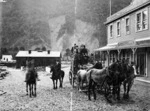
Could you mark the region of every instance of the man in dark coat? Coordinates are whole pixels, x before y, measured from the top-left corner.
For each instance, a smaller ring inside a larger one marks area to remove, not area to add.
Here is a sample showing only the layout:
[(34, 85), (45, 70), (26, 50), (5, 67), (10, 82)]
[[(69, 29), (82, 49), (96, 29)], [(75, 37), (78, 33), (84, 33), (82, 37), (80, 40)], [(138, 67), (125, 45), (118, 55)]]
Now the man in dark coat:
[(60, 62), (57, 61), (56, 64), (55, 68), (57, 69), (55, 70), (59, 72), (61, 70), (61, 66)]
[(85, 46), (84, 44), (83, 49), (82, 48), (80, 53), (82, 58), (82, 62), (83, 64), (87, 64), (88, 60), (88, 52)]
[(41, 81), (40, 80), (38, 76), (38, 73), (36, 71), (34, 67), (34, 60), (30, 60), (32, 61), (27, 61), (26, 64), (27, 68), (27, 72), (25, 76), (25, 81), (26, 83), (29, 75), (29, 73), (34, 72), (34, 73), (36, 77), (37, 81)]
[[(56, 65), (55, 66), (51, 66), (52, 69), (51, 70), (53, 72), (51, 77), (50, 77), (52, 79), (54, 78), (54, 75), (53, 74), (54, 72), (59, 73), (61, 71), (61, 65), (60, 62), (56, 61)], [(53, 71), (55, 71), (53, 72)]]

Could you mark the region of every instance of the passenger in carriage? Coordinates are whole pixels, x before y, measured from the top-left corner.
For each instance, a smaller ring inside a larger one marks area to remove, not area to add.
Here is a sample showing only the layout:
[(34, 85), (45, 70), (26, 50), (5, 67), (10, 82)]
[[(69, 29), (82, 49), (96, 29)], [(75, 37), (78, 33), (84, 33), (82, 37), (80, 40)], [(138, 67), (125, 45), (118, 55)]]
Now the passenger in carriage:
[(74, 44), (74, 45), (71, 49), (72, 54), (76, 53), (77, 48), (78, 50), (78, 45)]
[(81, 55), (86, 56), (88, 56), (88, 52), (86, 47), (84, 46), (86, 45), (83, 45), (83, 49), (81, 49), (81, 53), (80, 51)]
[(79, 67), (78, 68), (80, 61), (80, 56), (78, 51), (77, 49), (75, 54), (74, 61), (74, 65), (75, 71), (77, 71)]
[(89, 62), (92, 64), (94, 64), (94, 55), (95, 54), (91, 53)]
[(82, 60), (82, 64), (87, 64), (88, 62), (88, 52), (86, 47), (85, 46), (84, 44), (82, 49), (81, 47), (80, 53)]

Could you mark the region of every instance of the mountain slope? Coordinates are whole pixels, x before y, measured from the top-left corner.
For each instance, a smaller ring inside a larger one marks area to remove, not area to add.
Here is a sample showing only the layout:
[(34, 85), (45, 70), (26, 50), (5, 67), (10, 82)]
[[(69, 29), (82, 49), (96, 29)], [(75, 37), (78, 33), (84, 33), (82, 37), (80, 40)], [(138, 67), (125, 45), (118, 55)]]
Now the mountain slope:
[[(109, 0), (78, 0), (77, 6), (77, 13), (75, 16), (75, 2), (72, 0), (9, 0), (9, 2), (3, 4), (2, 16), (2, 31), (0, 35), (2, 38), (2, 47), (25, 47), (25, 49), (34, 49), (38, 47), (43, 47), (44, 45), (47, 49), (64, 51), (68, 48), (71, 48), (74, 43), (79, 44), (84, 44), (88, 47), (91, 52), (96, 48), (97, 48), (106, 44), (106, 27), (104, 23), (109, 15)], [(131, 0), (112, 0), (112, 13), (113, 13), (121, 9), (130, 3)]]

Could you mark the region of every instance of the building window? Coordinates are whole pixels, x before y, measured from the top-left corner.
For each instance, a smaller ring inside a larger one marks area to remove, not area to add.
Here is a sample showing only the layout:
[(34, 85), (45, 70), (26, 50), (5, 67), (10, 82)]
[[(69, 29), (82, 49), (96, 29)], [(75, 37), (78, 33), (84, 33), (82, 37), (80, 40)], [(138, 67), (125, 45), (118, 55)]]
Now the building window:
[(148, 22), (147, 24), (148, 18), (148, 14), (147, 10), (144, 10), (142, 13), (142, 27), (143, 29), (147, 29), (148, 27)]
[(129, 18), (126, 18), (126, 34), (129, 34), (130, 32), (130, 25)]
[(113, 52), (111, 53), (110, 54), (110, 63), (111, 63), (115, 62), (116, 58), (115, 60), (115, 53)]
[(148, 29), (148, 10), (145, 9), (141, 11), (136, 14), (136, 30), (139, 31), (145, 30)]
[(142, 29), (141, 24), (141, 20), (142, 22), (141, 17), (141, 13), (138, 13), (137, 16), (137, 31), (140, 31)]
[(120, 30), (121, 26), (120, 28), (120, 22), (117, 22), (117, 36), (120, 36)]
[(114, 37), (113, 36), (113, 25), (110, 25), (110, 38)]

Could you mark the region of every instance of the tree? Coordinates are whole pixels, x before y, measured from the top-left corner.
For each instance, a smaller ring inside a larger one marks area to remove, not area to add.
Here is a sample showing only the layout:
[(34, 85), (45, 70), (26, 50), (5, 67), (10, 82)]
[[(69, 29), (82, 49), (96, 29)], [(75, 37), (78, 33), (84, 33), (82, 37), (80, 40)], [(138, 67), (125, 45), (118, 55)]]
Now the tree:
[(34, 49), (36, 50), (34, 51), (38, 51), (42, 49), (38, 47)]
[(44, 45), (42, 48), (42, 51), (46, 51), (46, 47)]
[(19, 50), (19, 48), (18, 47), (14, 47), (13, 51), (14, 49), (14, 52), (18, 52)]
[(26, 49), (23, 47), (24, 46), (20, 47), (20, 50), (24, 51)]
[(2, 53), (3, 54), (7, 54), (8, 53), (8, 49), (7, 48), (3, 48), (1, 49)]
[(72, 56), (71, 55), (71, 50), (68, 48), (67, 47), (65, 55), (67, 56), (67, 61), (68, 59), (68, 57)]

